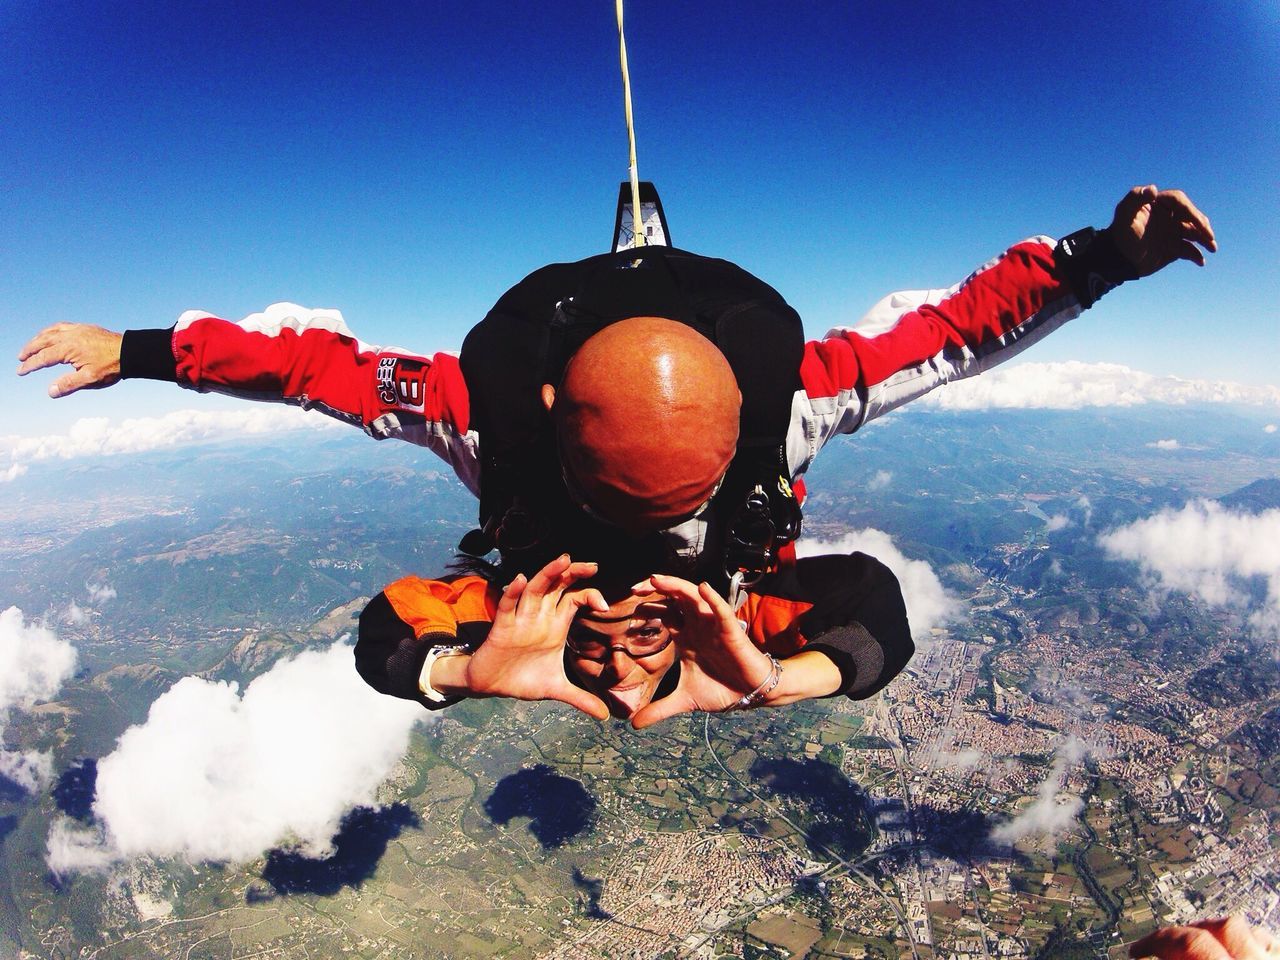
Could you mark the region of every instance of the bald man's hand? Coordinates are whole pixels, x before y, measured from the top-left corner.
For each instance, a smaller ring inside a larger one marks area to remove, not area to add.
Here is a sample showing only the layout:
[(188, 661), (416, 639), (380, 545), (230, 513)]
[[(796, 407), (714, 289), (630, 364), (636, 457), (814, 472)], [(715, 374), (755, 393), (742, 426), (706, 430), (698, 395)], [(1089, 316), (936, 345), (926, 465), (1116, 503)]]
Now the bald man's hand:
[(1129, 949), (1129, 956), (1136, 959), (1154, 957), (1164, 960), (1273, 960), (1280, 957), (1280, 941), (1263, 928), (1252, 928), (1244, 918), (1237, 916), (1199, 921), (1188, 925), (1162, 928), (1133, 943)]
[(42, 330), (23, 347), (18, 356), (20, 364), (17, 372), (19, 376), (60, 364), (68, 364), (75, 369), (60, 376), (48, 389), (49, 397), (59, 398), (84, 389), (101, 389), (119, 382), (122, 335), (98, 326), (86, 324), (59, 323)]
[(1139, 277), (1149, 276), (1178, 259), (1185, 259), (1202, 267), (1205, 263), (1204, 250), (1217, 252), (1216, 239), (1207, 217), (1179, 190), (1159, 190), (1154, 184), (1133, 188), (1118, 204), (1108, 230), (1117, 249), (1130, 262)]

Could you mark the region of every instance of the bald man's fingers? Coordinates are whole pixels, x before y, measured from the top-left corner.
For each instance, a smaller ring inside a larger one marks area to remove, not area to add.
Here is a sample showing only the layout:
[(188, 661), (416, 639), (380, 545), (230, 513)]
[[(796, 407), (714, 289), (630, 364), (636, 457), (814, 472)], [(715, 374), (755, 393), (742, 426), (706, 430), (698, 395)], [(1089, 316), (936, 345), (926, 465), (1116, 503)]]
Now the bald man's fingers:
[(47, 327), (41, 330), (27, 342), (19, 352), (18, 357), (19, 361), (25, 361), (37, 353), (47, 349), (54, 344), (55, 340), (70, 326), (64, 323), (59, 323)]
[(1134, 186), (1120, 201), (1115, 208), (1114, 222), (1126, 225), (1132, 224), (1141, 209), (1152, 202), (1158, 194), (1156, 185)]
[(95, 372), (86, 367), (63, 375), (53, 382), (48, 389), (48, 395), (52, 398), (57, 399), (85, 389), (99, 389), (114, 384), (116, 379), (104, 380)]
[(69, 361), (65, 350), (58, 345), (52, 344), (47, 344), (36, 349), (23, 351), (19, 355), (20, 365), (17, 372), (19, 376), (24, 376), (32, 372)]
[(1183, 259), (1194, 263), (1199, 266), (1204, 266), (1206, 262), (1204, 255), (1200, 248), (1195, 244), (1187, 240), (1182, 240), (1178, 242), (1177, 259)]
[(1184, 224), (1184, 228), (1188, 229), (1190, 238), (1202, 244), (1212, 251), (1217, 251), (1216, 238), (1208, 219), (1181, 190), (1159, 191), (1154, 200), (1154, 204)]
[(56, 398), (85, 389), (98, 389), (112, 385), (120, 380), (121, 335), (100, 327), (84, 324), (56, 324), (41, 331), (26, 344), (19, 353), (18, 375), (23, 376), (34, 371), (64, 363), (72, 365), (76, 370), (59, 378), (49, 389), (49, 395)]

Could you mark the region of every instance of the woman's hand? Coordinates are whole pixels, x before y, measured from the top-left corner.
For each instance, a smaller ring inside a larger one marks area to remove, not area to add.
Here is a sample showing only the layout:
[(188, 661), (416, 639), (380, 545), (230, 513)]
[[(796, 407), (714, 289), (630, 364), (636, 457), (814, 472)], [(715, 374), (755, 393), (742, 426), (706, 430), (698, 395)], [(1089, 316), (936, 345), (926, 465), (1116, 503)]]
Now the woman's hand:
[(597, 589), (570, 590), (576, 581), (595, 575), (597, 564), (571, 561), (566, 554), (549, 563), (530, 580), (519, 574), (503, 591), (488, 638), (470, 655), (438, 659), (432, 666), (431, 686), (447, 696), (504, 697), (531, 701), (559, 700), (601, 721), (609, 716), (608, 708), (598, 697), (570, 683), (564, 669), (564, 650), (569, 627), (577, 610), (586, 605), (603, 612), (609, 607)]
[[(720, 712), (731, 710), (744, 698), (766, 684), (773, 672), (773, 661), (749, 638), (730, 605), (706, 583), (697, 585), (673, 576), (655, 575), (633, 588), (638, 592), (656, 592), (674, 601), (681, 616), (680, 625), (671, 627), (679, 653), (681, 672), (675, 691), (638, 711), (631, 721), (634, 728), (639, 730), (672, 716), (695, 711)], [(840, 689), (842, 678), (834, 662), (820, 651), (803, 651), (785, 660), (779, 681), (752, 706), (779, 706), (805, 699), (830, 695)]]

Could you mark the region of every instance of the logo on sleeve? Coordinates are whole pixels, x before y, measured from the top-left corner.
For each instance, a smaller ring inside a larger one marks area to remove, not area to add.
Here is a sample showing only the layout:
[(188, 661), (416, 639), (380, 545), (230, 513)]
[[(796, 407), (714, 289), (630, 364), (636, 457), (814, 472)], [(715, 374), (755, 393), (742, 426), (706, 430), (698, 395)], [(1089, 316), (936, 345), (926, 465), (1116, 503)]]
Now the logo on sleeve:
[(394, 405), (421, 411), (423, 407), (425, 393), (423, 383), (424, 374), (428, 365), (420, 361), (394, 357), (384, 357), (379, 360), (377, 371), (378, 396), (381, 403), (389, 406)]

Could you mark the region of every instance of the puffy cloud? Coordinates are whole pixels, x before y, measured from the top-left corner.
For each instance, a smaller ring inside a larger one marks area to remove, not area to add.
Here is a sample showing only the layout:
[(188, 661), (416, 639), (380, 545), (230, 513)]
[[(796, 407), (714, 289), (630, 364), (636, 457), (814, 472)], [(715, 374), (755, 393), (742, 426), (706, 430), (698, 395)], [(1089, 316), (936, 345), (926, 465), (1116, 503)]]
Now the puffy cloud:
[(70, 644), (58, 638), (54, 631), (39, 623), (27, 623), (21, 610), (14, 605), (0, 613), (0, 716), (15, 708), (28, 708), (39, 701), (51, 699), (58, 691), (62, 683), (75, 670), (76, 652)]
[(373, 804), (376, 791), (406, 750), (411, 727), (425, 714), (419, 705), (375, 693), (355, 673), (351, 646), (341, 640), (323, 652), (309, 651), (280, 662), (250, 683), (241, 695), (237, 684), (185, 677), (154, 701), (144, 724), (126, 730), (112, 753), (98, 761), (94, 810), (97, 826), (85, 830), (62, 822), (50, 834), (47, 850), (48, 863), (58, 873), (87, 870), (138, 857), (181, 857), (191, 861), (246, 862), (283, 843), (297, 843), (310, 856), (326, 854), (343, 815), (355, 806)]
[(1055, 532), (1063, 529), (1070, 524), (1070, 518), (1063, 514), (1055, 514), (1050, 516), (1046, 522), (1046, 532)]
[(976, 768), (985, 761), (985, 755), (982, 751), (972, 748), (968, 748), (953, 752), (940, 752), (933, 757), (937, 765), (960, 771), (966, 771)]
[(1175, 439), (1161, 439), (1145, 445), (1149, 448), (1161, 450), (1177, 450), (1180, 446), (1179, 441)]
[(1272, 434), (1276, 432), (1278, 428), (1276, 424), (1267, 424), (1264, 428), (1264, 432), (1268, 434)]
[[(1083, 718), (1090, 713), (1094, 705), (1094, 700), (1088, 690), (1078, 684), (1078, 679), (1073, 671), (1068, 667), (1062, 667), (1043, 661), (1037, 664), (1031, 677), (1031, 691), (1036, 698), (1051, 703), (1057, 708), (1074, 717)], [(1095, 756), (1099, 755), (1098, 749), (1091, 748), (1090, 753)]]
[[(1152, 586), (1164, 591), (1175, 590), (1189, 594), (1209, 604), (1249, 611), (1251, 624), (1262, 634), (1280, 637), (1280, 509), (1269, 509), (1256, 514), (1232, 511), (1213, 501), (1195, 500), (1177, 511), (1171, 508), (1101, 535), (1098, 542), (1112, 558), (1136, 561)], [(1261, 605), (1251, 604), (1247, 581), (1258, 579), (1266, 584), (1266, 596)]]
[(1072, 828), (1084, 806), (1083, 800), (1077, 796), (1061, 793), (1069, 769), (1079, 763), (1089, 752), (1086, 744), (1077, 738), (1069, 737), (1058, 747), (1050, 772), (1038, 788), (1036, 798), (1012, 819), (994, 827), (990, 838), (998, 843), (1011, 845), (1021, 839), (1032, 836), (1055, 837)]
[(16, 751), (0, 750), (0, 775), (19, 785), (28, 791), (34, 792), (52, 780), (53, 771), (52, 755), (48, 752), (34, 751)]
[(61, 817), (52, 824), (46, 846), (46, 860), (53, 872), (59, 875), (105, 869), (117, 862), (119, 858), (107, 845), (100, 829), (87, 829), (79, 827), (70, 817)]
[(1116, 364), (1069, 361), (1056, 363), (1027, 363), (995, 369), (977, 377), (955, 382), (922, 398), (920, 402), (951, 410), (974, 410), (994, 408), (1016, 408), (1073, 409), (1160, 404), (1219, 403), (1280, 406), (1280, 387), (1246, 385), (1227, 382), (1161, 377)]
[(928, 633), (930, 629), (960, 618), (961, 612), (959, 601), (945, 589), (927, 561), (909, 559), (896, 547), (888, 533), (872, 528), (850, 532), (834, 541), (803, 539), (797, 542), (797, 555), (802, 556), (860, 551), (875, 557), (891, 569), (900, 582), (913, 634), (919, 638)]
[(1084, 514), (1084, 519), (1083, 523), (1086, 527), (1090, 525), (1092, 517), (1093, 507), (1090, 498), (1086, 495), (1081, 495), (1076, 504), (1077, 508), (1081, 510)]
[[(76, 652), (70, 644), (62, 640), (49, 627), (36, 623), (27, 624), (20, 608), (11, 607), (0, 613), (0, 743), (2, 743), (10, 711), (29, 708), (38, 702), (51, 699), (75, 669)], [(28, 789), (35, 789), (51, 775), (51, 761), (47, 754), (30, 751), (8, 751), (0, 749), (0, 773)]]
[(892, 473), (884, 470), (879, 470), (867, 484), (867, 489), (871, 491), (879, 490), (887, 488), (890, 484), (892, 480)]
[[(74, 626), (82, 626), (90, 622), (92, 610), (72, 599), (62, 614), (61, 619), (65, 622)], [(88, 583), (86, 587), (90, 607), (99, 605), (103, 602), (116, 598), (117, 594), (114, 588), (107, 585)]]
[(13, 463), (7, 469), (0, 471), (0, 483), (7, 482), (11, 482), (28, 471), (26, 465), (18, 463)]
[(130, 418), (114, 423), (107, 417), (84, 418), (73, 423), (66, 433), (32, 437), (10, 435), (0, 437), (0, 456), (7, 456), (12, 463), (0, 476), (9, 481), (26, 471), (26, 464), (35, 461), (145, 452), (151, 450), (303, 429), (321, 429), (337, 425), (336, 421), (324, 416), (309, 415), (297, 408), (283, 405), (262, 405), (243, 410), (219, 411), (180, 410), (157, 417)]
[(964, 748), (956, 751), (936, 749), (915, 757), (913, 762), (927, 769), (948, 771), (961, 776), (985, 764), (988, 758), (982, 751), (972, 748)]
[(912, 754), (912, 765), (925, 770), (945, 771), (957, 776), (963, 776), (980, 767), (988, 766), (991, 758), (980, 750), (970, 747), (957, 747), (957, 730), (953, 727), (947, 726), (938, 730), (928, 746)]

